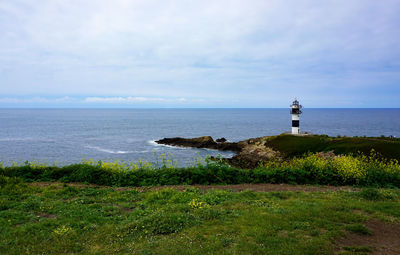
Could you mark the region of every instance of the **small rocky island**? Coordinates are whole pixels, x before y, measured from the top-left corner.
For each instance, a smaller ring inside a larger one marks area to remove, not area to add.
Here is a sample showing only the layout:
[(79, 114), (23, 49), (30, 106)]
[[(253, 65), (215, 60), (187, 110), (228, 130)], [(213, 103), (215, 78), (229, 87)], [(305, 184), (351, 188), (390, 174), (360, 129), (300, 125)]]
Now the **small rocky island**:
[(253, 138), (237, 142), (229, 142), (224, 138), (214, 140), (211, 136), (205, 136), (194, 138), (183, 138), (179, 137), (171, 138), (164, 138), (155, 142), (159, 144), (184, 147), (214, 149), (224, 151), (231, 151), (236, 153), (236, 155), (226, 160), (230, 165), (241, 168), (255, 168), (261, 163), (273, 160), (284, 160), (288, 158), (301, 156), (309, 152), (315, 153), (322, 152), (321, 156), (332, 156), (342, 154), (357, 154), (361, 152), (365, 155), (369, 155), (372, 149), (383, 158), (400, 160), (400, 139), (391, 137), (330, 137), (326, 135), (318, 135), (304, 134), (300, 135), (283, 134), (275, 136), (266, 136), (257, 138)]

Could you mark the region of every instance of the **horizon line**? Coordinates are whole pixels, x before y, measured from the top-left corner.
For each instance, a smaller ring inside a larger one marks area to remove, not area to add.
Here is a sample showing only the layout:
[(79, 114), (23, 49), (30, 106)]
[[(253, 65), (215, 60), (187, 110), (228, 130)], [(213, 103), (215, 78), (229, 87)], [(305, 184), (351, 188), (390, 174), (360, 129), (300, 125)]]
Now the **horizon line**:
[[(40, 109), (67, 109), (65, 110), (72, 109), (70, 110), (77, 109), (102, 109), (119, 110), (117, 109), (124, 110), (130, 110), (130, 109), (134, 110), (157, 109), (290, 109), (289, 105), (288, 107), (0, 107), (0, 110), (11, 110), (16, 109), (14, 110), (23, 109), (27, 110)], [(400, 109), (400, 107), (303, 107), (303, 109)]]

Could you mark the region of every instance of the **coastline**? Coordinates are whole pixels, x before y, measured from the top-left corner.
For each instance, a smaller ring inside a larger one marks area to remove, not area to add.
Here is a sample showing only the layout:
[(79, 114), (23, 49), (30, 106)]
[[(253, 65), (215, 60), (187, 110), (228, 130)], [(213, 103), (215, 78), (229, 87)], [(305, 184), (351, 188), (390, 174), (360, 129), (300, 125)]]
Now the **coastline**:
[(390, 160), (393, 159), (400, 160), (400, 155), (396, 152), (400, 151), (400, 139), (392, 137), (330, 137), (326, 135), (318, 135), (306, 133), (295, 135), (284, 133), (276, 136), (267, 136), (255, 138), (251, 138), (237, 142), (226, 142), (225, 138), (216, 139), (215, 141), (211, 136), (205, 136), (194, 138), (183, 138), (179, 137), (171, 138), (166, 138), (156, 141), (154, 143), (170, 146), (188, 148), (202, 148), (213, 149), (223, 151), (231, 151), (237, 154), (230, 158), (226, 158), (226, 162), (233, 166), (241, 168), (255, 168), (260, 164), (273, 160), (279, 161), (298, 156), (304, 155), (307, 153), (328, 153), (341, 155), (362, 154), (368, 155), (372, 152), (376, 153), (382, 158)]

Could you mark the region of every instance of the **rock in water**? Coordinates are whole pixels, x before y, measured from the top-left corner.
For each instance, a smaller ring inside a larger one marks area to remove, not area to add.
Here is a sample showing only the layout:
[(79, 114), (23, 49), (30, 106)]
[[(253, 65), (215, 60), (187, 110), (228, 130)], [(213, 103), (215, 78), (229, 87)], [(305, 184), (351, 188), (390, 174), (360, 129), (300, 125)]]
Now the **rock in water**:
[(183, 138), (179, 137), (171, 138), (166, 138), (156, 141), (156, 143), (161, 144), (168, 145), (185, 147), (200, 148), (204, 148), (215, 149), (225, 151), (232, 151), (237, 152), (241, 150), (238, 145), (237, 143), (229, 143), (225, 142), (221, 143), (216, 143), (211, 136), (201, 136), (203, 137), (191, 138)]
[(221, 143), (223, 143), (227, 141), (226, 138), (222, 137), (223, 138), (216, 139), (216, 142)]

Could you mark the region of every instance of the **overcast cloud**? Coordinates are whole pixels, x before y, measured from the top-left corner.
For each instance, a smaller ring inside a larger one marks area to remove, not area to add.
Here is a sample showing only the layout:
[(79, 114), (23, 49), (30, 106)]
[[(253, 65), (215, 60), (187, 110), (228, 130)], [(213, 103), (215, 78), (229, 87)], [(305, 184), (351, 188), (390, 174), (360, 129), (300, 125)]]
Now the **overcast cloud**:
[(0, 0), (0, 107), (41, 106), (100, 107), (287, 107), (293, 97), (297, 96), (307, 107), (400, 107), (400, 0), (326, 0), (322, 1), (292, 0), (271, 1), (267, 0), (228, 1), (206, 0), (199, 1), (149, 0), (43, 0), (39, 1), (17, 0)]

